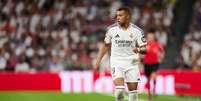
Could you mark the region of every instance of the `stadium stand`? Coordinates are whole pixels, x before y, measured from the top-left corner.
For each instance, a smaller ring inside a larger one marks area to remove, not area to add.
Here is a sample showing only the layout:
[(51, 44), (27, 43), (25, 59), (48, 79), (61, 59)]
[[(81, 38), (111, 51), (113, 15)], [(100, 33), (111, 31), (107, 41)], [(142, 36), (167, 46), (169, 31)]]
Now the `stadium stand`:
[[(0, 5), (0, 71), (11, 71), (15, 72), (26, 71), (49, 71), (56, 72), (66, 70), (89, 70), (93, 68), (94, 60), (103, 40), (106, 27), (114, 22), (115, 10), (122, 5), (126, 5), (131, 7), (133, 13), (132, 22), (144, 29), (145, 33), (151, 28), (156, 29), (155, 33), (158, 40), (167, 50), (168, 44), (169, 34), (171, 34), (171, 26), (174, 15), (174, 8), (177, 0), (139, 0), (141, 1), (133, 0), (64, 0), (1, 0)], [(185, 40), (182, 46), (181, 55), (182, 58), (177, 59), (178, 61), (178, 67), (184, 64), (191, 68), (197, 69), (201, 67), (200, 59), (201, 55), (200, 54), (200, 32), (200, 20), (201, 10), (200, 1), (198, 1), (195, 6), (191, 26), (190, 24), (191, 29), (189, 33), (185, 36)], [(107, 67), (109, 63), (105, 62), (103, 66)], [(192, 49), (191, 53), (188, 52)]]

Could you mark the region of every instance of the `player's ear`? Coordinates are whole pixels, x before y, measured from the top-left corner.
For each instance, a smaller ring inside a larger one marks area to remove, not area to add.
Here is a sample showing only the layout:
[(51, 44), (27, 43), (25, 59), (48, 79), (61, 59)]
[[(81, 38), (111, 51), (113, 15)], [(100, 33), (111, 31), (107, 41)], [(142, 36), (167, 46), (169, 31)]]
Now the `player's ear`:
[(130, 15), (128, 13), (127, 15), (127, 19), (130, 19)]

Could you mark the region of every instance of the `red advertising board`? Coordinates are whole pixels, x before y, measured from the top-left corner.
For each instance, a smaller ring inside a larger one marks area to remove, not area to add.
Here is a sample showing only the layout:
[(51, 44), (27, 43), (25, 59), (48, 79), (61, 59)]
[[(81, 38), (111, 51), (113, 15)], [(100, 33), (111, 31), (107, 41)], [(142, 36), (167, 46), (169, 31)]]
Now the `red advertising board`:
[(58, 78), (58, 74), (46, 73), (8, 73), (2, 72), (4, 73), (0, 73), (0, 91), (19, 91), (17, 90), (25, 91), (29, 90), (34, 91), (39, 91), (43, 90), (48, 91), (50, 90), (55, 91), (60, 91), (60, 81), (61, 83), (59, 76)]
[[(53, 73), (10, 73), (0, 72), (0, 91), (28, 91), (58, 91), (66, 93), (67, 92), (100, 92), (111, 92), (111, 94), (114, 90), (114, 86), (112, 80), (112, 79), (109, 73), (94, 73), (90, 71), (65, 71), (67, 72)], [(156, 92), (158, 94), (165, 94), (172, 95), (176, 94), (201, 96), (201, 72), (181, 71), (183, 72), (173, 71), (160, 71), (158, 77), (157, 75)], [(145, 83), (147, 82), (146, 77), (142, 75), (141, 81), (139, 87), (139, 91), (142, 92), (146, 92)]]
[(160, 74), (163, 75), (173, 75), (175, 79), (175, 90), (176, 94), (186, 95), (190, 95), (201, 96), (201, 72), (184, 71), (160, 71)]

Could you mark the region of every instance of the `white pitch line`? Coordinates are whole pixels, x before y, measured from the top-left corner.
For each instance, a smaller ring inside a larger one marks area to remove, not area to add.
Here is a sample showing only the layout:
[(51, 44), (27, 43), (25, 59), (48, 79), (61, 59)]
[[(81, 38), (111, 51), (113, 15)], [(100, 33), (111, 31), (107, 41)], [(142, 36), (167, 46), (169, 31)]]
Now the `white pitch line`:
[[(105, 93), (96, 93), (98, 94), (106, 96), (115, 97), (113, 95), (108, 93), (109, 94)], [(124, 101), (126, 100), (127, 101), (128, 101), (128, 96), (126, 96), (124, 97)], [(147, 101), (149, 100), (140, 99), (138, 98), (139, 101)]]

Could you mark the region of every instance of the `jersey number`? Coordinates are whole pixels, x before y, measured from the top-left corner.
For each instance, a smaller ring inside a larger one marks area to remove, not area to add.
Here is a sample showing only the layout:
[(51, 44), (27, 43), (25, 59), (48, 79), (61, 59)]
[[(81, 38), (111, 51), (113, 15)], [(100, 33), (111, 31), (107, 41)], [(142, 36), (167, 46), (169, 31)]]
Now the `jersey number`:
[(112, 73), (114, 76), (115, 72), (115, 68), (112, 68)]

